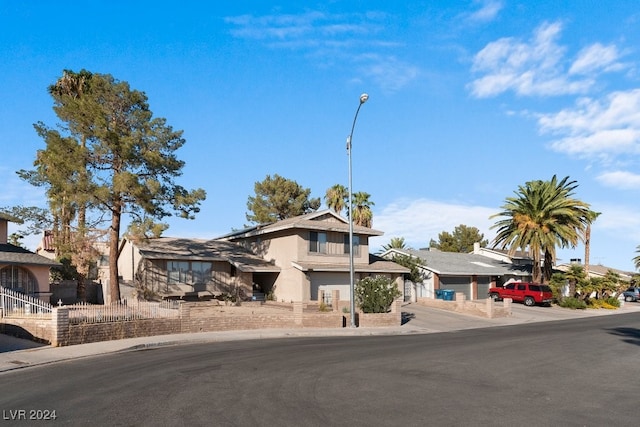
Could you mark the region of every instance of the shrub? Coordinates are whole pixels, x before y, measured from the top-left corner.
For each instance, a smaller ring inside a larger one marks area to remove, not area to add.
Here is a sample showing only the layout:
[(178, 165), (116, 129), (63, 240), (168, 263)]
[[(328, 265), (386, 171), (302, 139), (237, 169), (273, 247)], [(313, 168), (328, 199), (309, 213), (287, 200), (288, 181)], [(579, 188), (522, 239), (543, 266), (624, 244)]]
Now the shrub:
[(383, 276), (377, 276), (373, 277), (366, 277), (357, 282), (355, 289), (355, 297), (357, 305), (364, 313), (384, 313), (388, 312), (394, 300), (402, 295), (395, 284), (390, 278)]
[(564, 298), (558, 303), (561, 307), (565, 308), (574, 309), (586, 309), (587, 305), (584, 301), (574, 297), (566, 297), (568, 298)]

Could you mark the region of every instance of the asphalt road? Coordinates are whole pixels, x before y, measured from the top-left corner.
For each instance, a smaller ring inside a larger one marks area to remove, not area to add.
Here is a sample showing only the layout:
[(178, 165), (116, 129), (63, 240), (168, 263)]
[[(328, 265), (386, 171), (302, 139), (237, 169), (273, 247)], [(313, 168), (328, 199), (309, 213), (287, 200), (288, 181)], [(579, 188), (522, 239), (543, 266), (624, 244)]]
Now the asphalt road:
[(23, 410), (26, 417), (55, 411), (55, 425), (143, 425), (298, 426), (471, 426), (637, 426), (638, 360), (640, 353), (640, 313), (627, 314), (436, 333), (408, 335), (301, 338), (224, 342), (155, 348), (81, 359), (0, 374), (0, 408), (5, 422)]

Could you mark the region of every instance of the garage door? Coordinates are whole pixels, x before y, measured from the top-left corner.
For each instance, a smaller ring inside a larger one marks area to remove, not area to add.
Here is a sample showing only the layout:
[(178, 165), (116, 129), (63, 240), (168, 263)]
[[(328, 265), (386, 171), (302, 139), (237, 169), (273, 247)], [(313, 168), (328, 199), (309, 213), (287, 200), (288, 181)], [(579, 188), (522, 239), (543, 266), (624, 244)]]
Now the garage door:
[(452, 290), (456, 292), (460, 292), (464, 294), (467, 300), (469, 300), (471, 296), (471, 285), (469, 277), (440, 277), (440, 289)]
[(484, 276), (486, 277), (478, 277), (478, 293), (477, 298), (480, 299), (484, 299), (488, 298), (488, 294), (490, 286), (490, 277)]
[(312, 272), (310, 279), (310, 299), (317, 302), (320, 289), (331, 294), (331, 291), (336, 290), (340, 291), (340, 300), (348, 301), (350, 298), (349, 273), (314, 272)]

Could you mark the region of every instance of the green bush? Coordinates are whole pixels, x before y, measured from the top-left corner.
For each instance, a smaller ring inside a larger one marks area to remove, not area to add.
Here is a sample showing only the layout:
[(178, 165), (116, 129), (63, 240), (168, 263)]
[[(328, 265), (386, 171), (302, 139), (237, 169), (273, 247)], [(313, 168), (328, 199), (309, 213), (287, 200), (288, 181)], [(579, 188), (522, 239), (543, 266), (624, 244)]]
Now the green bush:
[(577, 298), (571, 297), (566, 297), (568, 298), (563, 298), (558, 304), (560, 307), (574, 309), (586, 309), (587, 305), (584, 301)]
[(373, 277), (366, 277), (357, 282), (355, 289), (355, 301), (358, 306), (365, 313), (384, 313), (388, 312), (394, 300), (402, 295), (395, 283), (390, 278), (383, 276), (377, 276)]

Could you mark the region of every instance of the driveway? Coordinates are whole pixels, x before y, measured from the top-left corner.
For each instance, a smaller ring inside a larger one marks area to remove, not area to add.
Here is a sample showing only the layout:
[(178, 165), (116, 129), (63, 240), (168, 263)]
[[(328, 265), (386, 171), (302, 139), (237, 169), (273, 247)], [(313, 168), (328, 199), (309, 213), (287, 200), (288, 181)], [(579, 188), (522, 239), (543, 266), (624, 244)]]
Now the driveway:
[(46, 344), (37, 343), (30, 340), (22, 339), (7, 335), (3, 334), (0, 334), (0, 353), (8, 352), (12, 351), (29, 349), (33, 348), (46, 346)]
[(416, 303), (407, 303), (402, 306), (403, 323), (401, 328), (407, 332), (441, 332), (498, 326), (562, 320), (629, 313), (640, 313), (640, 303), (636, 302), (624, 303), (622, 307), (616, 310), (598, 309), (575, 310), (563, 308), (555, 305), (549, 307), (545, 306), (537, 306), (529, 307), (516, 303), (512, 303), (512, 316), (491, 319), (424, 306)]

